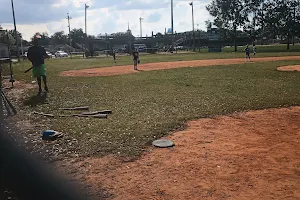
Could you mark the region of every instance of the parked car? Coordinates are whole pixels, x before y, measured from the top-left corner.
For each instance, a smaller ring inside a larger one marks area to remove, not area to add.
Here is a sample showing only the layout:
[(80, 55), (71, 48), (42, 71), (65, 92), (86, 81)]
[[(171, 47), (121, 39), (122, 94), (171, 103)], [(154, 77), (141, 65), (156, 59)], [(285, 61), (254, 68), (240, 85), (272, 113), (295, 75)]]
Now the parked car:
[(26, 52), (22, 55), (23, 59), (27, 59), (27, 52)]
[(68, 54), (66, 52), (62, 51), (57, 51), (55, 54), (56, 59), (58, 57), (59, 58), (64, 57), (68, 57)]
[(175, 48), (175, 49), (180, 50), (184, 50), (184, 47), (182, 46), (178, 46), (176, 47)]
[(51, 58), (56, 57), (54, 55), (47, 51), (46, 50), (46, 54)]

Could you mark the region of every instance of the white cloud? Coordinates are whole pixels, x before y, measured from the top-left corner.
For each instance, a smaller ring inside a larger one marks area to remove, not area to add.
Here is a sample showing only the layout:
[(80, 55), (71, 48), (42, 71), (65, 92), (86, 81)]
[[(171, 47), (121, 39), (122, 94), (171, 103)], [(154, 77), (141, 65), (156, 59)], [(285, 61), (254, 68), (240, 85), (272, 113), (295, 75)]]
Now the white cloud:
[[(157, 2), (161, 3), (161, 7), (156, 9), (128, 9), (128, 4), (126, 9), (122, 10), (119, 5), (112, 5), (103, 7), (94, 8), (93, 5), (96, 7), (96, 2), (100, 3), (96, 0), (59, 0), (55, 5), (60, 7), (71, 3), (76, 7), (82, 7), (82, 9), (78, 11), (76, 15), (81, 17), (74, 17), (71, 21), (71, 28), (82, 28), (84, 31), (84, 3), (86, 3), (90, 6), (87, 12), (87, 33), (90, 34), (97, 35), (101, 33), (123, 32), (127, 30), (127, 24), (130, 23), (130, 27), (134, 35), (136, 36), (140, 34), (139, 25), (139, 17), (146, 19), (152, 15), (160, 15), (159, 21), (144, 20), (142, 23), (143, 31), (143, 35), (146, 35), (150, 36), (152, 31), (155, 33), (160, 32), (164, 33), (165, 29), (171, 27), (170, 4), (162, 4), (170, 2), (169, 0), (128, 0), (124, 1), (120, 0), (118, 1), (129, 4), (134, 4), (143, 3), (151, 5), (151, 2)], [(68, 33), (66, 14), (60, 18), (62, 19), (51, 22), (39, 23), (32, 24), (30, 23), (19, 25), (17, 25), (17, 29), (23, 34), (23, 38), (28, 40), (36, 32), (47, 32), (49, 35), (62, 30)], [(174, 30), (177, 32), (187, 31), (192, 29), (192, 22), (191, 7), (188, 0), (174, 0)], [(205, 29), (205, 25), (204, 21), (208, 19), (212, 19), (204, 7), (208, 4), (207, 0), (201, 1), (194, 1), (194, 11), (195, 27), (196, 29), (198, 23), (200, 29)], [(12, 24), (1, 24), (4, 28), (11, 29), (13, 28)], [(66, 10), (66, 13), (69, 12), (72, 18), (72, 10)], [(138, 6), (132, 6), (135, 8)]]
[(54, 4), (52, 4), (53, 7), (58, 8), (65, 6), (69, 4), (69, 1), (67, 0), (60, 0), (60, 1)]

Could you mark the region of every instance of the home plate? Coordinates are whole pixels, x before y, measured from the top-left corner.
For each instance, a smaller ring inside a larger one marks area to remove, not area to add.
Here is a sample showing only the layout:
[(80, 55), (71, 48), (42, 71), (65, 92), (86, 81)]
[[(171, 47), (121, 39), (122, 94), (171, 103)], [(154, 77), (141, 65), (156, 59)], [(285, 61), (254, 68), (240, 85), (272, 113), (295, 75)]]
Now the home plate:
[(152, 146), (153, 145), (156, 147), (165, 148), (174, 146), (174, 143), (170, 140), (156, 140), (152, 142)]

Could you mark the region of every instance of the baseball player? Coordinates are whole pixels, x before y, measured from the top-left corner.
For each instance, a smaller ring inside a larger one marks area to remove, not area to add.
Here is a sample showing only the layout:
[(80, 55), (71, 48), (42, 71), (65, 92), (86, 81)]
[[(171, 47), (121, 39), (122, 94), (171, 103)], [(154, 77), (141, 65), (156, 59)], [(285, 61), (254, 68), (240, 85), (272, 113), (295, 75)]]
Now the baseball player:
[(256, 55), (256, 47), (254, 43), (253, 48), (253, 54)]
[(37, 94), (41, 94), (42, 90), (41, 83), (41, 77), (42, 77), (44, 85), (44, 89), (47, 93), (48, 91), (47, 81), (46, 74), (46, 69), (44, 59), (49, 57), (43, 47), (39, 45), (39, 39), (41, 38), (40, 36), (36, 36), (33, 41), (33, 46), (31, 46), (28, 50), (27, 56), (30, 61), (31, 62), (33, 67), (32, 70), (33, 77), (37, 79), (38, 84), (39, 88), (39, 93)]
[(137, 65), (138, 65), (140, 61), (139, 58), (139, 54), (137, 50), (135, 49), (133, 52), (133, 56), (134, 66), (134, 70), (137, 70)]
[(250, 50), (247, 44), (246, 47), (244, 50), (244, 51), (246, 55), (246, 62), (247, 60), (248, 58), (250, 62)]

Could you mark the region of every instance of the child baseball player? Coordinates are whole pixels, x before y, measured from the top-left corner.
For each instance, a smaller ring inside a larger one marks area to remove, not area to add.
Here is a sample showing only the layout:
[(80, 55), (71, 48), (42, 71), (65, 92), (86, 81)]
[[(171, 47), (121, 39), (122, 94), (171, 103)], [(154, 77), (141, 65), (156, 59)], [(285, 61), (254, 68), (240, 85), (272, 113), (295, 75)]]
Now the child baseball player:
[(135, 49), (133, 52), (133, 56), (134, 66), (134, 70), (137, 70), (137, 66), (139, 63), (139, 54), (137, 50)]
[(254, 43), (253, 48), (253, 54), (256, 55), (256, 47)]
[(250, 62), (250, 50), (247, 44), (246, 47), (244, 50), (246, 57), (246, 62), (247, 60), (248, 58)]

